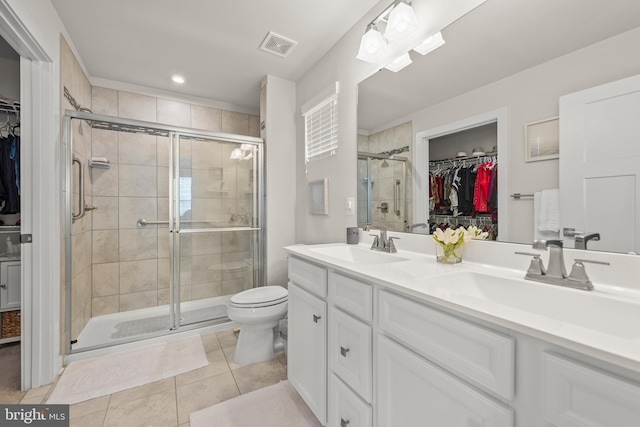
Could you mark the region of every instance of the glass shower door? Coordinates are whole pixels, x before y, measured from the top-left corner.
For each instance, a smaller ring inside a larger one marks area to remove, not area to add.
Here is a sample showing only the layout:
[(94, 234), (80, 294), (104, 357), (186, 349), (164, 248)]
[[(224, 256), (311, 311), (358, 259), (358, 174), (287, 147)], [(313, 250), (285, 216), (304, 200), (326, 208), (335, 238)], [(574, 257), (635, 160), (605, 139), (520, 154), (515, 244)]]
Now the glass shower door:
[(174, 170), (174, 183), (173, 213), (175, 220), (173, 236), (174, 282), (173, 296), (176, 326), (183, 326), (206, 322), (227, 320), (226, 306), (230, 296), (257, 285), (261, 269), (260, 260), (259, 195), (258, 169), (260, 152), (258, 144), (234, 142), (178, 135), (175, 142), (175, 153), (180, 159)]

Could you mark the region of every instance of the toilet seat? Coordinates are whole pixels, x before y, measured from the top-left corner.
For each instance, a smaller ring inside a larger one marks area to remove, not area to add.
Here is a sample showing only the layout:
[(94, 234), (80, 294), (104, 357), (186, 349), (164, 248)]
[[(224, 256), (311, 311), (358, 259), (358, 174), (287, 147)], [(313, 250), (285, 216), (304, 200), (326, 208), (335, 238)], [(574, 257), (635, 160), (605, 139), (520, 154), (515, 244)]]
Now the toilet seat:
[(288, 298), (288, 290), (280, 286), (265, 286), (247, 290), (239, 293), (231, 297), (229, 305), (240, 308), (256, 308), (272, 306), (286, 302)]

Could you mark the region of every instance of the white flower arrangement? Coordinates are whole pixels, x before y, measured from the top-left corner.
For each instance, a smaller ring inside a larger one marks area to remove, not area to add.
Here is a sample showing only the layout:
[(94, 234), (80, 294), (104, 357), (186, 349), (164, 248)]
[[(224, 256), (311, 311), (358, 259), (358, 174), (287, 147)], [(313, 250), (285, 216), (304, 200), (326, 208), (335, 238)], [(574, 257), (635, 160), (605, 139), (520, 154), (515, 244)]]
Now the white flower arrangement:
[(433, 235), (433, 239), (442, 249), (443, 253), (438, 253), (438, 260), (443, 262), (452, 263), (460, 262), (462, 258), (461, 254), (462, 248), (462, 244), (471, 240), (485, 240), (488, 236), (488, 232), (483, 232), (475, 226), (470, 226), (465, 229), (462, 225), (458, 229), (448, 228), (443, 231), (442, 229), (438, 228)]

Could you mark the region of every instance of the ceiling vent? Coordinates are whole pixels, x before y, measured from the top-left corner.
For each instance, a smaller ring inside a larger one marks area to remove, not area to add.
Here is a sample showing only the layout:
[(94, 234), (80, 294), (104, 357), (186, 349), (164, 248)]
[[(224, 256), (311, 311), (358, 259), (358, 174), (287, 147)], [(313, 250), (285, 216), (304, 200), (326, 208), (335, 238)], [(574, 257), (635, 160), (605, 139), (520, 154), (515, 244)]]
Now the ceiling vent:
[(264, 51), (277, 55), (281, 57), (286, 57), (297, 44), (297, 42), (272, 32), (269, 32), (261, 44), (259, 48)]

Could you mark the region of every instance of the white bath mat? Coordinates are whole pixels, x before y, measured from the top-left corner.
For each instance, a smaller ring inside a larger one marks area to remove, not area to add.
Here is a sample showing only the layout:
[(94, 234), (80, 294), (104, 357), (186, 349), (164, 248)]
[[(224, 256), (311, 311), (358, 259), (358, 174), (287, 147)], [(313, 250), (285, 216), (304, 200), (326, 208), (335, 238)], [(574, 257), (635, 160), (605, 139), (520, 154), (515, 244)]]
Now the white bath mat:
[(65, 369), (46, 403), (53, 404), (71, 404), (91, 399), (160, 380), (192, 370), (206, 366), (208, 362), (200, 336), (196, 335), (184, 339), (144, 347), (70, 363)]
[(237, 397), (190, 414), (190, 427), (321, 427), (321, 424), (288, 381), (283, 381), (277, 384)]

